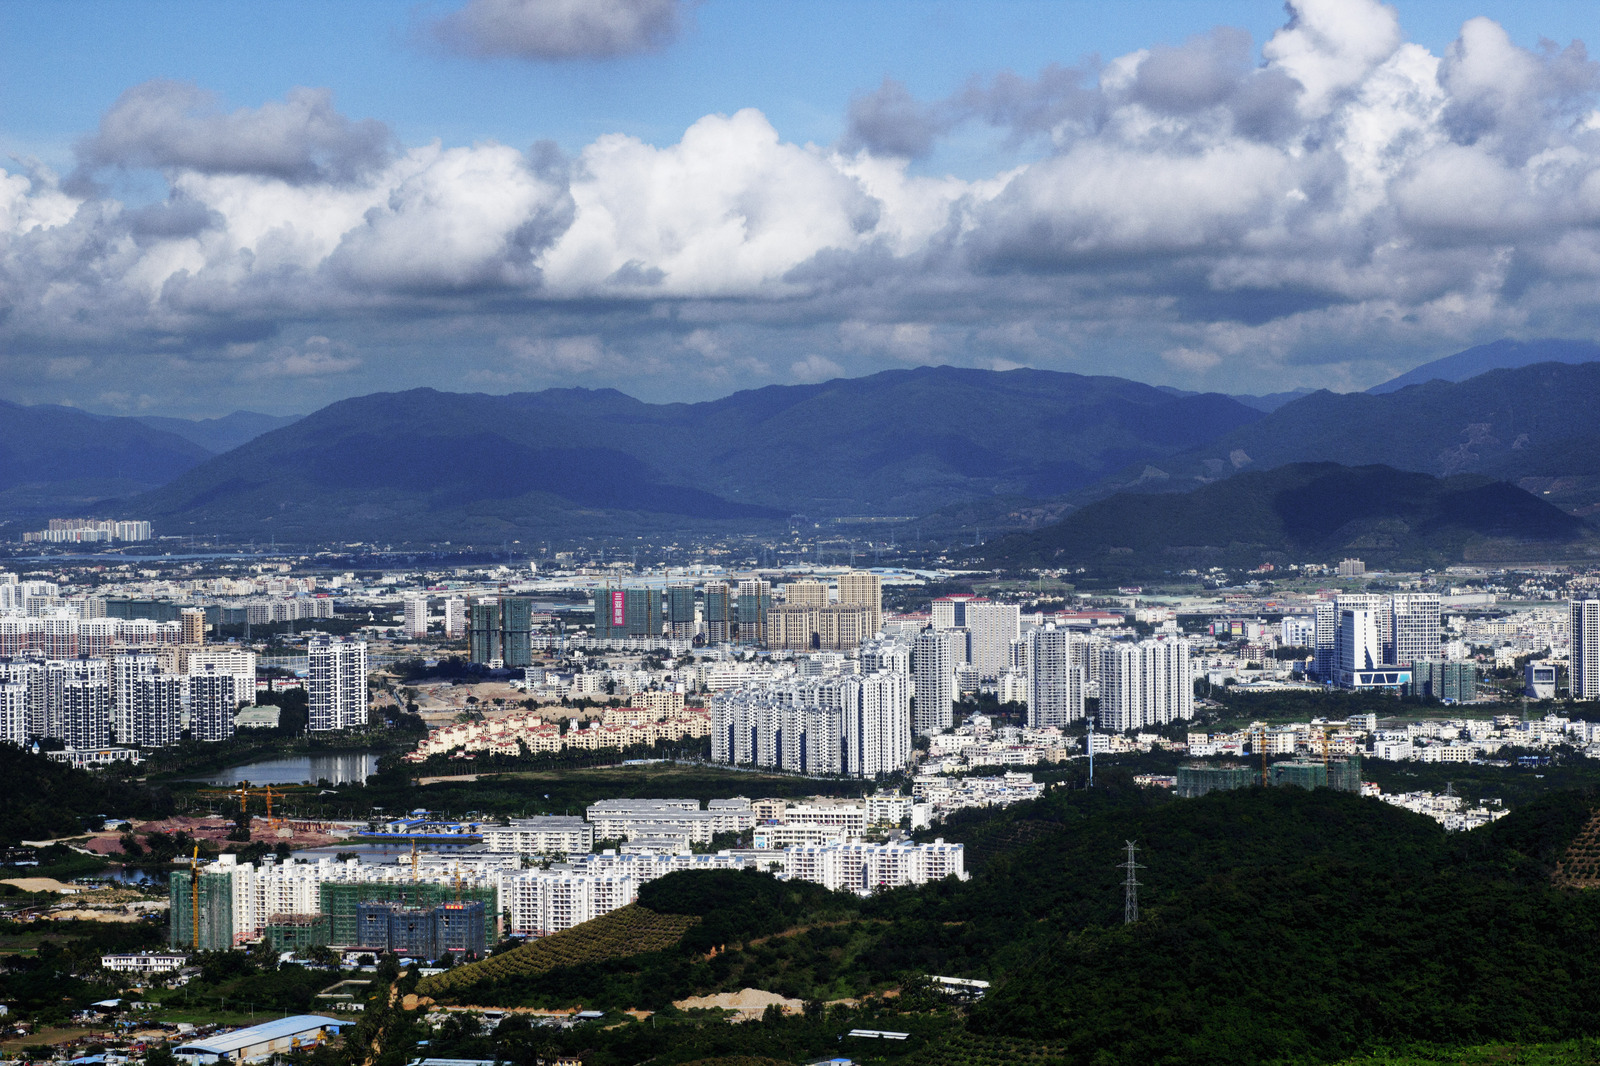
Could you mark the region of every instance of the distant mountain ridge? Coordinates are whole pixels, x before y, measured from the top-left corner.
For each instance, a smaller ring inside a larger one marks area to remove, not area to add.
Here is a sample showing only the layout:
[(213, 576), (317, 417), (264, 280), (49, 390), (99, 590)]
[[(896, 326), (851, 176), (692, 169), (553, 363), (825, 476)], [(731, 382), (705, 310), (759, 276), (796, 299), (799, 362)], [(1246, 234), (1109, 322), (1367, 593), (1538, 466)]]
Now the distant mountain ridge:
[(102, 418), (64, 407), (31, 407), (0, 401), (0, 531), (33, 524), (37, 519), (54, 514), (68, 516), (107, 498), (145, 491), (169, 481), (208, 458), (211, 452), (177, 435), (125, 418)]
[(1333, 463), (1293, 463), (1273, 469), (1247, 472), (1180, 494), (1121, 493), (1085, 506), (1053, 526), (1005, 537), (987, 546), (989, 560), (1007, 566), (1093, 567), (1145, 572), (1221, 566), (1252, 567), (1265, 563), (1330, 562), (1345, 555), (1357, 555), (1377, 566), (1436, 567), (1464, 562), (1600, 555), (1600, 535), (1581, 520), (1515, 486), (1475, 474), (1439, 478), (1380, 465), (1348, 467)]
[(1543, 363), (1517, 369), (1495, 370), (1459, 383), (1436, 380), (1383, 394), (1316, 392), (1208, 443), (1150, 464), (1129, 465), (1079, 497), (1081, 503), (1127, 489), (1162, 492), (1183, 491), (1247, 470), (1269, 469), (1289, 463), (1334, 461), (1352, 465), (1381, 464), (1436, 475), (1475, 472), (1512, 481), (1577, 515), (1600, 515), (1600, 462), (1588, 441), (1595, 441), (1594, 412), (1600, 409), (1600, 361), (1579, 364)]
[(1539, 363), (1554, 362), (1574, 364), (1600, 361), (1600, 344), (1584, 340), (1544, 339), (1525, 341), (1504, 339), (1474, 347), (1424, 364), (1366, 391), (1370, 394), (1379, 395), (1435, 380), (1461, 382), (1493, 370), (1517, 369)]
[(416, 390), (343, 400), (204, 464), (124, 506), (172, 532), (190, 529), (307, 539), (493, 540), (532, 536), (781, 522), (789, 516), (918, 515), (958, 501), (1012, 495), (1037, 499), (1085, 487), (1126, 463), (1158, 460), (1256, 420), (1262, 414), (1220, 394), (1177, 396), (1129, 380), (1032, 370), (993, 371), (939, 367), (895, 371), (804, 386), (769, 386), (702, 403), (649, 404), (613, 390), (561, 389), (501, 396)]

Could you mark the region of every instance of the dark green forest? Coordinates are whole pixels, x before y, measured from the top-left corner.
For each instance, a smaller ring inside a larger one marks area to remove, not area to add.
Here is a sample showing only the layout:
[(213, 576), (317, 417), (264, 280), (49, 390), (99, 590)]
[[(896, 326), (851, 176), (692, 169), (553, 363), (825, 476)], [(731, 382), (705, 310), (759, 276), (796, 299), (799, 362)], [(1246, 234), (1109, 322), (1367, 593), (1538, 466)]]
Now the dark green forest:
[[(1185, 801), (1116, 782), (1093, 792), (1060, 790), (1003, 814), (953, 819), (944, 834), (973, 848), (974, 878), (860, 899), (741, 874), (685, 873), (647, 885), (640, 906), (702, 917), (674, 949), (571, 967), (462, 993), (465, 1002), (665, 1011), (656, 1025), (669, 1024), (674, 998), (755, 986), (809, 1002), (807, 1018), (771, 1019), (773, 1041), (814, 1029), (819, 1052), (836, 1026), (869, 1025), (924, 1033), (924, 1061), (984, 1061), (984, 1047), (1073, 1063), (1211, 1063), (1330, 1062), (1383, 1049), (1600, 1037), (1592, 1005), (1600, 994), (1600, 895), (1551, 888), (1552, 865), (1598, 802), (1594, 791), (1554, 793), (1484, 830), (1451, 836), (1433, 822), (1375, 801), (1325, 790), (1254, 789)], [(963, 1014), (926, 989), (927, 974), (985, 978), (996, 983), (988, 998)], [(640, 1026), (589, 1037), (595, 1062), (643, 1061)], [(1127, 839), (1139, 845), (1141, 920), (1125, 926), (1119, 862)], [(752, 1032), (738, 1041), (741, 1051), (787, 1059), (777, 1044), (763, 1053)], [(690, 1061), (663, 1050), (656, 1062)]]

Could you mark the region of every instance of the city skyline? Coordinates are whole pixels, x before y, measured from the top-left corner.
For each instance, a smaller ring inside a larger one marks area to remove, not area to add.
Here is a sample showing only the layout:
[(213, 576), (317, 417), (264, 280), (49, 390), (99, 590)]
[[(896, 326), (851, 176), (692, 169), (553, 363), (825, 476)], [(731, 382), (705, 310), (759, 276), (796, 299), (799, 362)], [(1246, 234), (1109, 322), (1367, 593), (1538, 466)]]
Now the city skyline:
[[(644, 0), (582, 6), (481, 0), (410, 8), (372, 3), (248, 13), (166, 2), (76, 16), (57, 6), (4, 5), (8, 105), (1, 112), (5, 316), (0, 332), (0, 396), (130, 413), (219, 414), (240, 406), (301, 413), (346, 396), (411, 385), (494, 392), (611, 385), (650, 400), (683, 400), (911, 365), (1032, 366), (1226, 392), (1367, 387), (1428, 360), (1501, 337), (1591, 337), (1595, 66), (1584, 51), (1585, 12), (1574, 4), (1444, 3), (1153, 3), (1106, 14), (1086, 5), (1009, 5), (998, 18), (971, 4), (776, 9)], [(70, 89), (56, 92), (48, 71), (69, 73)]]

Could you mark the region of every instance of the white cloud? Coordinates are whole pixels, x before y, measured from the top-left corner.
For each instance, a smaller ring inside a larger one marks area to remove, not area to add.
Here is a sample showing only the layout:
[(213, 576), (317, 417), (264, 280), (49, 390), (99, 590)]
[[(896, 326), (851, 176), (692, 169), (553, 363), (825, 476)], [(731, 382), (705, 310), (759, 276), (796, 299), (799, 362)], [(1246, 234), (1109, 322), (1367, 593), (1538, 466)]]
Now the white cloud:
[[(948, 99), (921, 103), (893, 84), (857, 99), (851, 136), (838, 148), (788, 143), (758, 110), (703, 116), (671, 144), (606, 134), (572, 157), (496, 144), (395, 146), (386, 127), (342, 117), (325, 91), (303, 89), (258, 107), (228, 111), (196, 87), (155, 81), (126, 92), (82, 145), (80, 174), (66, 182), (31, 164), (0, 173), (0, 383), (49, 374), (50, 359), (87, 358), (98, 389), (142, 393), (167, 359), (220, 359), (289, 377), (377, 371), (390, 356), (366, 335), (399, 315), (437, 330), (436, 367), (459, 357), (452, 329), (479, 347), (474, 373), (619, 382), (647, 377), (728, 387), (929, 361), (1042, 365), (1108, 373), (1205, 373), (1253, 387), (1276, 371), (1332, 382), (1445, 351), (1499, 335), (1589, 335), (1600, 308), (1600, 75), (1579, 46), (1522, 50), (1491, 20), (1472, 19), (1442, 57), (1401, 38), (1393, 9), (1367, 0), (1292, 0), (1290, 22), (1253, 58), (1245, 35), (1226, 29), (1087, 66), (976, 80)], [(976, 179), (922, 175), (906, 162), (963, 123), (987, 124), (1036, 147), (1036, 160)], [(168, 201), (130, 209), (84, 180), (113, 167), (157, 170), (171, 188)], [(624, 7), (478, 3), (457, 14), (609, 19)], [(330, 337), (327, 348), (283, 347), (278, 332)], [(923, 123), (903, 138), (895, 114)]]
[(795, 381), (803, 383), (814, 383), (844, 376), (844, 371), (837, 363), (827, 357), (815, 354), (811, 354), (794, 362), (790, 365), (790, 375)]

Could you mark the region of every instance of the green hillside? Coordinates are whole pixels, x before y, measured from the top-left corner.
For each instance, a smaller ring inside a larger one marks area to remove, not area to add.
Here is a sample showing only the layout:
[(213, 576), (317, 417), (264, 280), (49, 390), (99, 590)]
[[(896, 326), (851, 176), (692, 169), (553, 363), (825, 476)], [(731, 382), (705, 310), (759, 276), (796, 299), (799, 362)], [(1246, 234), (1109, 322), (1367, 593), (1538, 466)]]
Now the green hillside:
[[(965, 812), (940, 830), (950, 840), (996, 839), (995, 823), (1030, 827), (992, 855), (970, 879), (859, 899), (746, 874), (684, 872), (646, 886), (641, 906), (702, 917), (677, 944), (657, 951), (562, 968), (472, 991), (475, 1004), (655, 1009), (657, 1019), (577, 1036), (559, 1047), (599, 1063), (678, 1062), (737, 1052), (799, 1063), (838, 1054), (844, 1033), (855, 1027), (911, 1032), (906, 1047), (844, 1046), (857, 1060), (941, 1064), (1029, 1061), (1207, 1066), (1334, 1062), (1399, 1049), (1414, 1062), (1441, 1061), (1439, 1048), (1569, 1041), (1528, 1062), (1566, 1062), (1600, 1035), (1600, 893), (1553, 888), (1553, 865), (1600, 800), (1594, 793), (1555, 793), (1471, 834), (1447, 835), (1437, 823), (1372, 799), (1324, 790), (1252, 789), (1185, 800), (1133, 786), (1114, 775), (1095, 792), (1059, 789), (1017, 809)], [(749, 986), (815, 1003), (802, 1018), (723, 1028), (670, 1010), (674, 999)], [(994, 981), (987, 999), (959, 1009), (922, 982), (929, 973)], [(1127, 839), (1139, 843), (1141, 919), (1125, 926), (1119, 864)], [(430, 1055), (491, 1054), (487, 1039), (453, 1045), (436, 1036)]]
[[(1541, 494), (1566, 477), (1590, 478), (1581, 484), (1555, 486), (1549, 499), (1578, 514), (1600, 505), (1600, 480), (1589, 475), (1593, 452), (1585, 447), (1562, 448), (1561, 443), (1593, 437), (1592, 413), (1600, 403), (1600, 362), (1569, 364), (1552, 362), (1511, 369), (1493, 370), (1461, 382), (1435, 380), (1382, 394), (1318, 392), (1286, 404), (1254, 423), (1152, 464), (1130, 465), (1092, 490), (1097, 497), (1128, 487), (1146, 491), (1181, 491), (1247, 470), (1261, 470), (1297, 462), (1338, 462), (1353, 466), (1379, 464), (1440, 476), (1476, 472), (1512, 481)], [(1542, 483), (1522, 482), (1533, 477), (1545, 479)]]
[(1121, 493), (1085, 506), (1053, 526), (1007, 537), (988, 545), (989, 559), (1006, 566), (1081, 566), (1135, 570), (1173, 570), (1210, 566), (1254, 566), (1264, 562), (1331, 561), (1353, 554), (1379, 566), (1438, 567), (1462, 562), (1585, 556), (1600, 546), (1594, 533), (1581, 520), (1515, 486), (1475, 474), (1439, 478), (1378, 465), (1353, 468), (1330, 463), (1296, 463), (1274, 469), (1248, 472), (1184, 493)]

